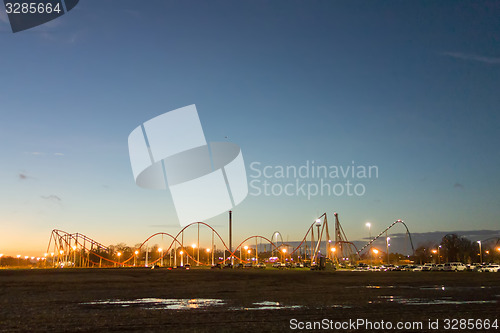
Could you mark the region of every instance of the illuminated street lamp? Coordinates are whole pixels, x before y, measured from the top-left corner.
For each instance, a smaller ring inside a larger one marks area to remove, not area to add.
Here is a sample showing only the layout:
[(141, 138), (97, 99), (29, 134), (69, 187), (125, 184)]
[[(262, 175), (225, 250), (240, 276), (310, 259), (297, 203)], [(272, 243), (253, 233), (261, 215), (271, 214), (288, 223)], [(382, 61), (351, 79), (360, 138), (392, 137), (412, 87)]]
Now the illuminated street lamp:
[[(246, 253), (248, 249), (248, 246), (246, 245), (243, 247), (244, 249)], [(246, 259), (248, 259), (247, 257)], [(242, 257), (242, 259), (243, 259), (243, 258)]]
[(1, 265), (1, 258), (2, 258), (4, 254), (0, 253), (0, 267)]
[(136, 260), (137, 256), (139, 253), (139, 251), (137, 250), (133, 253), (135, 254), (134, 259), (134, 268), (136, 265)]
[[(366, 225), (367, 228), (368, 226), (369, 234), (370, 250), (370, 252), (372, 252), (371, 235), (371, 224), (372, 223), (368, 222), (364, 225)], [(373, 264), (371, 255), (370, 257), (370, 265), (372, 265)]]
[(73, 266), (76, 267), (76, 247), (77, 249), (76, 245), (73, 245), (72, 248), (74, 253), (74, 257)]
[(377, 255), (379, 252), (380, 251), (376, 249), (372, 249), (372, 253), (375, 255)]
[(20, 266), (20, 259), (21, 255), (19, 254), (17, 255), (18, 261), (18, 266)]
[(160, 266), (163, 266), (163, 250), (162, 248), (158, 248), (158, 252), (160, 253)]
[(121, 252), (117, 252), (118, 260), (119, 265), (121, 265), (120, 258), (122, 253)]
[(182, 249), (179, 253), (181, 256), (181, 265), (180, 265), (182, 268), (183, 264), (183, 253), (184, 253)]
[(389, 266), (390, 262), (389, 254), (389, 250), (390, 242), (389, 244), (390, 238), (391, 237), (387, 237), (386, 240), (387, 256), (387, 263)]
[(287, 249), (285, 248), (283, 248), (282, 251), (282, 261), (284, 261), (284, 256), (286, 256)]
[[(206, 248), (207, 258), (207, 265), (209, 264), (210, 256), (211, 249), (210, 248)], [(212, 265), (213, 267), (213, 263), (212, 261)]]
[(481, 263), (483, 262), (482, 257), (482, 251), (481, 242), (480, 240), (476, 242), (479, 244), (480, 258), (480, 263)]

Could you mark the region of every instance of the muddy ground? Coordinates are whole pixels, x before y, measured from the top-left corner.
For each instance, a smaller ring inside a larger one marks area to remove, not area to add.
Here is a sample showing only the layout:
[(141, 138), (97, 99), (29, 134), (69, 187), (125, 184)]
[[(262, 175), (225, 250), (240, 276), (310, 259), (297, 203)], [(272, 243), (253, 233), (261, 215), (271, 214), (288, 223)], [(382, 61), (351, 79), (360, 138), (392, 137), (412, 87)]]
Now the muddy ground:
[[(451, 319), (500, 320), (500, 273), (450, 272), (326, 272), (293, 269), (289, 270), (264, 269), (218, 270), (199, 269), (183, 270), (129, 268), (125, 269), (57, 269), (35, 270), (0, 270), (0, 332), (24, 332), (28, 331), (53, 332), (73, 331), (94, 332), (108, 331), (123, 332), (133, 331), (188, 332), (262, 332), (303, 331), (314, 322), (323, 321), (324, 328), (335, 328), (335, 324), (363, 319), (375, 325), (390, 322), (393, 326), (392, 331), (421, 332), (454, 331), (445, 329), (445, 319)], [(422, 322), (422, 326), (414, 329), (396, 329), (397, 322)], [(357, 332), (369, 327), (362, 323), (357, 327), (350, 325), (332, 332)], [(429, 330), (429, 320), (438, 322), (439, 330)], [(464, 331), (457, 322), (457, 331)], [(377, 332), (389, 331), (386, 326)], [(490, 327), (489, 332), (500, 331)], [(482, 331), (476, 326), (472, 331)]]

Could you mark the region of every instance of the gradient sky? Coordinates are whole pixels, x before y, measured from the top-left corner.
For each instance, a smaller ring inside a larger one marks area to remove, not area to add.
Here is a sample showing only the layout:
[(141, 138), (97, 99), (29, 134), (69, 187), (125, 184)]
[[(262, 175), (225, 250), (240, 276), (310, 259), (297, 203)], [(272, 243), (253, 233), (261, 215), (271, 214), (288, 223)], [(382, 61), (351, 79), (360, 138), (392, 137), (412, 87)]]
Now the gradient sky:
[[(499, 229), (500, 197), (499, 155), (500, 92), (500, 2), (470, 1), (234, 1), (172, 1), (82, 0), (73, 11), (43, 26), (12, 34), (2, 6), (0, 16), (0, 252), (10, 255), (21, 254), (38, 255), (45, 251), (52, 228), (83, 233), (105, 244), (136, 244), (158, 231), (175, 233), (180, 229), (169, 192), (142, 189), (135, 185), (129, 161), (127, 137), (136, 126), (162, 113), (195, 103), (208, 141), (231, 141), (241, 146), (246, 165), (256, 161), (266, 165), (302, 165), (308, 161), (326, 165), (376, 165), (379, 169), (379, 179), (364, 180), (366, 194), (361, 197), (340, 196), (292, 197), (249, 196), (234, 211), (234, 231), (237, 241), (256, 233), (269, 237), (277, 229), (289, 240), (301, 239), (310, 223), (324, 212), (338, 212), (348, 238), (359, 239), (367, 236), (366, 221), (371, 221), (373, 234), (401, 217), (412, 232)], [(206, 221), (227, 236), (227, 214)]]

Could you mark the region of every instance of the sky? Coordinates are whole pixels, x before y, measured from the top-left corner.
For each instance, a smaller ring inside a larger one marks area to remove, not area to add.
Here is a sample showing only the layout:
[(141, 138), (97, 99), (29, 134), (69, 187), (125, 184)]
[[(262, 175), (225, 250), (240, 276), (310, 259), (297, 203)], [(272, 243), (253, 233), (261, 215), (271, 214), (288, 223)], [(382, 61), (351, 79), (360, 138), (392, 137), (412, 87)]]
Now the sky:
[[(301, 240), (310, 224), (326, 211), (332, 224), (336, 212), (349, 239), (358, 240), (369, 236), (365, 223), (370, 222), (372, 235), (401, 218), (413, 233), (452, 232), (458, 230), (499, 230), (500, 196), (499, 156), (500, 94), (500, 3), (491, 1), (254, 1), (174, 1), (82, 0), (72, 11), (55, 20), (29, 30), (12, 34), (3, 6), (0, 15), (0, 253), (38, 255), (46, 251), (51, 229), (82, 233), (104, 244), (138, 244), (155, 232), (177, 233), (180, 229), (170, 191), (144, 190), (135, 184), (128, 153), (128, 136), (133, 129), (157, 115), (195, 103), (207, 141), (228, 141), (240, 145), (246, 166), (248, 181), (256, 180), (246, 199), (233, 210), (235, 240), (258, 234), (269, 238), (277, 230), (288, 240)], [(340, 168), (376, 166), (376, 177), (324, 178), (325, 182), (340, 189), (348, 181), (364, 190), (362, 195), (302, 195), (255, 195), (265, 179), (277, 187), (295, 183), (320, 184), (321, 178), (258, 178), (256, 169), (292, 166), (297, 168), (309, 164)], [(228, 233), (226, 212), (206, 221), (224, 235)]]

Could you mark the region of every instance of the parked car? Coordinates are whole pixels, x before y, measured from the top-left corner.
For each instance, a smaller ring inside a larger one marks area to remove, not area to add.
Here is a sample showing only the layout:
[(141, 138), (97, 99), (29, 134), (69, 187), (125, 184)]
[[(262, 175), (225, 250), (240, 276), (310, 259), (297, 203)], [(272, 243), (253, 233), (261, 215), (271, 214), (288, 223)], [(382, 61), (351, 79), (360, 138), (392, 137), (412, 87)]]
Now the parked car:
[(490, 264), (483, 268), (483, 271), (486, 272), (499, 272), (500, 270), (500, 265), (496, 264)]
[(423, 266), (421, 265), (416, 265), (413, 269), (412, 267), (412, 271), (416, 272), (420, 272), (423, 271)]
[(274, 263), (273, 263), (272, 267), (275, 268), (281, 268), (281, 263), (280, 262), (276, 262)]
[(256, 266), (257, 268), (264, 269), (266, 268), (266, 266), (263, 262), (259, 262)]
[(251, 262), (249, 263), (244, 264), (244, 268), (252, 268), (253, 266), (253, 265)]
[(229, 269), (233, 268), (232, 264), (228, 263), (227, 263), (221, 268), (225, 269)]
[(431, 270), (432, 271), (443, 271), (444, 267), (444, 264), (436, 264), (438, 265), (433, 266)]
[(212, 266), (211, 265), (211, 269), (221, 269), (222, 267), (220, 263), (216, 264)]
[(431, 271), (432, 269), (435, 265), (436, 264), (429, 263), (425, 263), (421, 268), (422, 271)]
[(451, 262), (449, 263), (445, 263), (444, 266), (443, 270), (446, 271), (465, 271), (467, 267), (462, 263), (460, 262)]

